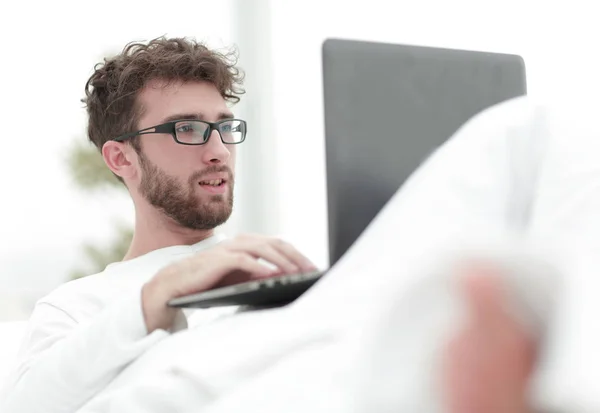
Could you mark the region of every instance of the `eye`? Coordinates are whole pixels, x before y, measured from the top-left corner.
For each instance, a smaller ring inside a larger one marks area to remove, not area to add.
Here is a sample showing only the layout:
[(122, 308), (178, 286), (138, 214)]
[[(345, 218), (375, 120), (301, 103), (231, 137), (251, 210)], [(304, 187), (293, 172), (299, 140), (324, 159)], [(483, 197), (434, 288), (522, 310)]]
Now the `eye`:
[(176, 129), (176, 132), (181, 133), (187, 133), (192, 132), (194, 131), (194, 127), (190, 124), (179, 124)]

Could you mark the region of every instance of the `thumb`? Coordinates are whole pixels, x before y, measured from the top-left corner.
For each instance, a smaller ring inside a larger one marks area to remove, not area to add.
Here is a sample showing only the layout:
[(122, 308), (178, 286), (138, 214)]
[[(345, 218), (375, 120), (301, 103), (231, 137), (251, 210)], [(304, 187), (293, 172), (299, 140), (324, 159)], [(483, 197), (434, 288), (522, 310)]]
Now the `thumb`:
[(499, 272), (485, 265), (472, 265), (467, 268), (460, 281), (461, 289), (467, 305), (472, 322), (480, 327), (484, 327), (488, 328), (496, 326), (498, 322), (503, 321), (507, 315), (505, 308), (507, 297)]

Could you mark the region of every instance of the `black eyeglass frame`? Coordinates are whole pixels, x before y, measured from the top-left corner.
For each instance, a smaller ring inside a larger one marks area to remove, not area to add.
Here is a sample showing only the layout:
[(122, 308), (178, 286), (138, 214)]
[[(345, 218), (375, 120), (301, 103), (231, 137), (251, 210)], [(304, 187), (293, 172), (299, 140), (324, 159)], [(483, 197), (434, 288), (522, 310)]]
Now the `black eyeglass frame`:
[[(183, 119), (170, 121), (162, 124), (146, 128), (133, 132), (124, 134), (112, 139), (114, 141), (121, 142), (139, 135), (164, 133), (172, 136), (176, 143), (184, 145), (196, 146), (206, 144), (212, 134), (213, 130), (217, 131), (220, 138), (223, 143), (229, 145), (236, 145), (245, 141), (247, 132), (247, 124), (245, 120), (230, 118), (214, 122), (209, 122), (196, 119)], [(208, 134), (206, 134), (206, 139), (200, 143), (194, 143), (182, 142), (177, 139), (176, 124), (181, 122), (193, 122), (202, 123), (208, 125)], [(220, 128), (221, 124), (236, 121), (243, 125), (243, 130), (242, 139), (238, 142), (226, 142), (223, 138)]]

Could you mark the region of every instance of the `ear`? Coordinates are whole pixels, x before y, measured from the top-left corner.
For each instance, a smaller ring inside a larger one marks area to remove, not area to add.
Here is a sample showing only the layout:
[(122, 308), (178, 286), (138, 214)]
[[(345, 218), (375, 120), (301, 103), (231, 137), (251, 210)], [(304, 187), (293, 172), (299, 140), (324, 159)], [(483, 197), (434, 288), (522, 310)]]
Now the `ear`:
[(127, 182), (135, 178), (138, 174), (138, 164), (137, 155), (131, 146), (121, 142), (109, 141), (102, 146), (102, 155), (106, 164), (111, 171), (123, 179)]

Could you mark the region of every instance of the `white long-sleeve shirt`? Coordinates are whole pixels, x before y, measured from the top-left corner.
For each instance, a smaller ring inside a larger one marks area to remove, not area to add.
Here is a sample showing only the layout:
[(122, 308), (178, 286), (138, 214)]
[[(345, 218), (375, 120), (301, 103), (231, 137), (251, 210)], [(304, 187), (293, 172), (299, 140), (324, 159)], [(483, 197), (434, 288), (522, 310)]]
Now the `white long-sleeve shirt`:
[[(141, 287), (163, 267), (170, 263), (215, 245), (223, 239), (219, 236), (214, 236), (191, 246), (177, 246), (160, 249), (129, 261), (110, 264), (103, 272), (66, 283), (39, 301), (34, 308), (23, 344), (19, 353), (18, 367), (9, 379), (2, 393), (0, 409), (3, 413), (72, 413), (106, 386), (122, 369), (152, 346), (169, 335), (167, 331), (157, 330), (150, 334), (147, 333), (141, 305)], [(200, 316), (213, 317), (223, 310), (207, 310)], [(180, 317), (174, 330), (185, 328), (186, 324), (185, 317)]]

